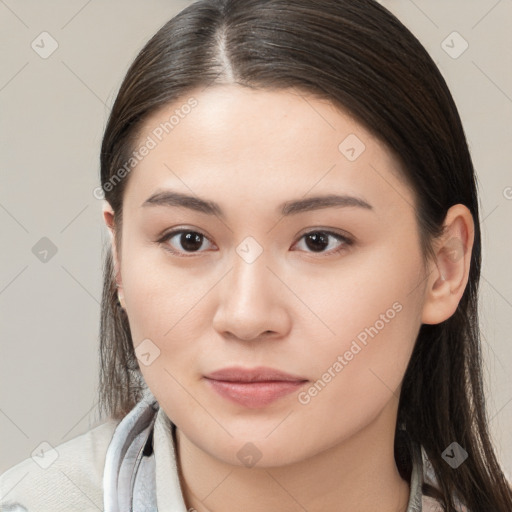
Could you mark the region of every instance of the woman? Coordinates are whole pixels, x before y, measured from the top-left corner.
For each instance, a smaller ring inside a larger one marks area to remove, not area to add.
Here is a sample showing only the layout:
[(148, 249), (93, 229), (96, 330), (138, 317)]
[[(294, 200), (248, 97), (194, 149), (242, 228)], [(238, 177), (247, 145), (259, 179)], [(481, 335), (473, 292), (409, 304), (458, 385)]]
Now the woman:
[[(3, 476), (2, 490), (10, 488), (8, 510), (34, 509), (44, 501), (56, 510), (85, 509), (101, 502), (105, 511), (143, 510), (416, 511), (511, 511), (512, 495), (490, 441), (483, 396), (477, 307), (481, 254), (478, 203), (474, 171), (458, 112), (441, 74), (418, 40), (389, 12), (373, 0), (199, 0), (163, 26), (146, 45), (127, 72), (110, 115), (101, 150), (101, 179), (105, 219), (113, 246), (106, 257), (101, 322), (101, 404), (110, 421), (58, 449), (61, 458), (53, 465), (55, 478), (72, 480), (75, 495), (58, 496), (56, 479), (49, 495), (36, 490), (29, 496), (11, 487), (22, 474), (22, 466)], [(30, 479), (33, 488), (49, 489), (50, 473)], [(77, 453), (83, 457), (72, 474), (68, 471)]]

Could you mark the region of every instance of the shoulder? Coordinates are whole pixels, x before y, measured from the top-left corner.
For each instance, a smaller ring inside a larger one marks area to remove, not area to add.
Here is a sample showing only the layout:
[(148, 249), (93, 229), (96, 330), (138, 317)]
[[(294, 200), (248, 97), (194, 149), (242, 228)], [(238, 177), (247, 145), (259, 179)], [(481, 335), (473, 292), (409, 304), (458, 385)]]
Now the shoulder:
[(55, 447), (49, 445), (43, 446), (41, 451), (13, 466), (0, 476), (0, 510), (16, 512), (26, 511), (30, 512), (43, 511), (85, 511), (103, 509), (103, 489), (102, 485), (104, 465), (107, 449), (119, 420), (109, 419), (89, 431)]

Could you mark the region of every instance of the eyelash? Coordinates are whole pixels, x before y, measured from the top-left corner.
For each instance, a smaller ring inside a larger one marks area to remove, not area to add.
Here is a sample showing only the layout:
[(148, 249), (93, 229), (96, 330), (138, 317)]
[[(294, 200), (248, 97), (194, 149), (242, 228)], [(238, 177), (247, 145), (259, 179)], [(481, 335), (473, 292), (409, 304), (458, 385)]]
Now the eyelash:
[[(337, 254), (354, 244), (354, 240), (338, 233), (327, 230), (317, 229), (316, 230), (312, 230), (305, 233), (298, 239), (297, 243), (305, 237), (312, 234), (322, 234), (334, 237), (343, 243), (341, 244), (339, 248), (329, 251), (316, 253), (312, 251), (305, 251), (310, 254), (325, 255), (332, 255)], [(205, 251), (197, 251), (190, 253), (184, 253), (171, 248), (166, 242), (175, 236), (185, 233), (191, 233), (200, 235), (211, 243), (208, 237), (199, 231), (188, 229), (178, 229), (167, 233), (160, 238), (157, 243), (164, 246), (164, 249), (174, 255), (181, 257), (192, 257), (197, 254)]]

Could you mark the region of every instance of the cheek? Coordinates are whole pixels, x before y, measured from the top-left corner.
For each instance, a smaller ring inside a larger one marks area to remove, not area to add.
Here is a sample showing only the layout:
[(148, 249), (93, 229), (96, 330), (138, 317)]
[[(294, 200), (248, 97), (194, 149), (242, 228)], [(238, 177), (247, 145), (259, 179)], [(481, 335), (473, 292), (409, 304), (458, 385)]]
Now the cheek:
[[(209, 338), (207, 332), (211, 327), (211, 304), (208, 299), (208, 292), (219, 278), (211, 272), (200, 275), (191, 272), (183, 265), (171, 264), (163, 250), (154, 249), (132, 250), (123, 262), (123, 284), (129, 321), (135, 352), (139, 360), (139, 366), (145, 381), (156, 396), (171, 396), (180, 408), (192, 410), (195, 404), (190, 394), (184, 391), (190, 384), (196, 382), (200, 375), (201, 345)], [(140, 355), (150, 353), (150, 364), (144, 364), (144, 357)]]
[(350, 341), (357, 337), (363, 342), (369, 335), (367, 330), (374, 325), (379, 332), (379, 337), (393, 338), (397, 331), (409, 330), (418, 320), (415, 316), (415, 311), (420, 305), (418, 294), (421, 280), (421, 263), (420, 254), (410, 247), (405, 251), (393, 244), (389, 243), (366, 251), (355, 252), (338, 264), (330, 266), (329, 270), (321, 269), (310, 272), (294, 272), (285, 277), (284, 281), (292, 284), (294, 292), (308, 308), (301, 305), (301, 317), (296, 310), (297, 318), (316, 340), (326, 346), (335, 346), (337, 350), (349, 349)]
[[(298, 301), (290, 294), (290, 290), (283, 285), (283, 297), (275, 299), (277, 307), (286, 307), (293, 319), (297, 342), (304, 344), (304, 351), (311, 354), (311, 373), (321, 375), (332, 365), (338, 356), (346, 353), (352, 367), (365, 366), (360, 370), (368, 377), (370, 365), (395, 364), (398, 369), (408, 353), (418, 322), (413, 290), (419, 281), (419, 253), (389, 243), (369, 250), (357, 252), (335, 265), (306, 264), (300, 269), (290, 266), (278, 269), (283, 281), (291, 287)], [(192, 361), (197, 355), (198, 342), (205, 337), (204, 330), (211, 329), (211, 320), (215, 312), (208, 294), (219, 276), (208, 267), (195, 266), (193, 274), (186, 264), (171, 263), (163, 248), (139, 246), (132, 244), (124, 249), (125, 258), (122, 263), (123, 284), (132, 335), (135, 347), (145, 339), (153, 340), (160, 350), (173, 353), (173, 361)]]
[(123, 284), (129, 321), (135, 352), (139, 360), (139, 367), (145, 381), (159, 401), (165, 397), (172, 397), (172, 414), (185, 415), (197, 405), (187, 390), (189, 382), (197, 374), (198, 341), (205, 337), (201, 333), (204, 325), (197, 322), (199, 318), (206, 318), (204, 309), (205, 301), (201, 301), (211, 285), (208, 279), (190, 279), (190, 275), (179, 268), (163, 262), (156, 249), (136, 252), (134, 249), (123, 262)]
[(201, 309), (201, 299), (207, 292), (210, 286), (208, 277), (193, 275), (183, 266), (170, 262), (170, 257), (165, 253), (165, 249), (156, 247), (143, 248), (136, 246), (129, 248), (125, 254), (129, 255), (122, 262), (123, 287), (134, 343), (146, 337), (154, 338), (163, 342), (171, 338), (176, 331), (191, 328), (197, 321), (197, 310)]
[[(325, 287), (319, 280), (313, 288), (310, 281), (307, 299), (308, 306), (319, 315), (322, 321), (309, 315), (304, 320), (303, 328), (308, 332), (305, 348), (308, 353), (313, 375), (321, 381), (318, 386), (325, 401), (338, 400), (341, 395), (356, 406), (373, 399), (378, 403), (389, 398), (403, 377), (421, 324), (420, 317), (421, 303), (419, 294), (420, 270), (421, 261), (418, 253), (410, 251), (408, 259), (403, 257), (403, 253), (388, 245), (377, 257), (375, 253), (360, 258), (356, 264), (349, 269), (340, 267), (339, 272), (330, 274), (329, 279), (325, 278)], [(304, 281), (302, 293), (306, 293), (307, 285)], [(308, 345), (307, 339), (316, 341)], [(372, 393), (373, 398), (369, 398), (368, 393)]]

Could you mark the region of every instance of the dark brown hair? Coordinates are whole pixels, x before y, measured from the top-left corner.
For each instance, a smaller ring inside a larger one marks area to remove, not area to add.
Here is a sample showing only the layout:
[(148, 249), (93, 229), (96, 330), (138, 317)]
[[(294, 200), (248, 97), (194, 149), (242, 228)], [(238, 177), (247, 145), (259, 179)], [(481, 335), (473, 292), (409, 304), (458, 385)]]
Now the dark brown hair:
[[(109, 187), (114, 175), (130, 159), (142, 122), (159, 108), (178, 100), (197, 87), (230, 82), (260, 90), (278, 90), (290, 88), (328, 100), (350, 114), (391, 149), (402, 166), (402, 178), (409, 183), (416, 197), (416, 214), (424, 257), (433, 256), (432, 241), (441, 234), (446, 212), (452, 205), (462, 203), (472, 212), (475, 228), (468, 283), (454, 315), (438, 325), (422, 325), (401, 388), (397, 426), (405, 424), (409, 435), (424, 447), (439, 481), (439, 491), (426, 484), (423, 492), (440, 498), (446, 511), (456, 510), (451, 496), (456, 495), (474, 512), (511, 512), (512, 494), (497, 460), (490, 439), (483, 386), (478, 311), (478, 291), (481, 263), (481, 244), (476, 177), (458, 111), (442, 75), (418, 39), (393, 15), (374, 0), (199, 0), (181, 11), (152, 37), (133, 62), (122, 83), (109, 118), (101, 147), (101, 183), (107, 200), (113, 208), (117, 246), (121, 248), (123, 191), (128, 177)], [(109, 417), (122, 418), (141, 397), (145, 386), (135, 357), (127, 315), (118, 305), (111, 252), (108, 247), (105, 259), (100, 334), (100, 407)], [(468, 452), (469, 458), (454, 471), (440, 454), (455, 440)]]

